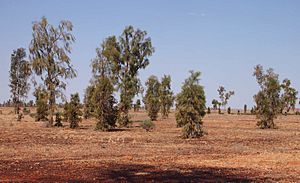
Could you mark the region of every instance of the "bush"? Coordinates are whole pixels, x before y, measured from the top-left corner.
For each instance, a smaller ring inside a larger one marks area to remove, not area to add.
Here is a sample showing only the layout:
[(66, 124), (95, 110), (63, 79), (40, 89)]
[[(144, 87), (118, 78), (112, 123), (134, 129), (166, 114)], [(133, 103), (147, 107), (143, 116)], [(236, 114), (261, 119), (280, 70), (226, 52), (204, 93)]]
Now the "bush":
[(36, 104), (37, 108), (36, 110), (35, 121), (47, 121), (48, 111), (47, 98), (47, 94), (46, 90), (41, 88), (37, 88), (34, 94), (36, 98)]
[(207, 114), (210, 114), (211, 112), (211, 110), (209, 106), (207, 109)]
[(30, 112), (31, 112), (29, 108), (24, 107), (23, 110), (23, 114), (26, 115), (30, 114)]
[(231, 114), (231, 109), (232, 108), (228, 107), (227, 112), (229, 114)]
[(183, 138), (192, 138), (199, 137), (203, 135), (202, 124), (202, 118), (204, 117), (206, 108), (205, 103), (206, 103), (204, 90), (202, 86), (198, 84), (199, 80), (200, 72), (195, 72), (191, 71), (191, 76), (187, 79), (185, 81), (182, 87), (182, 91), (177, 95), (176, 100), (176, 119), (178, 127), (183, 127)]
[(147, 132), (154, 129), (155, 125), (151, 120), (144, 120), (143, 122), (142, 120), (141, 127), (147, 131)]
[(55, 112), (57, 113), (54, 115), (56, 115), (55, 122), (56, 122), (54, 126), (58, 127), (62, 127), (63, 125), (62, 126), (62, 121), (61, 114), (59, 112)]

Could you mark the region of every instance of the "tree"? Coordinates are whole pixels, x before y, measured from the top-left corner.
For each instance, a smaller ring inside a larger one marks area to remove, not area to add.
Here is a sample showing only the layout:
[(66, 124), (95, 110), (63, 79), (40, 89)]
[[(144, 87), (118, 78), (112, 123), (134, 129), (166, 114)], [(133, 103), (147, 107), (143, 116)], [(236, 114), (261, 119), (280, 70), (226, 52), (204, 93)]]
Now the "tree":
[(31, 41), (29, 50), (30, 52), (30, 57), (32, 68), (35, 74), (40, 77), (42, 82), (48, 93), (49, 115), (49, 121), (48, 125), (51, 126), (53, 125), (53, 117), (55, 109), (56, 101), (57, 97), (64, 97), (63, 92), (66, 88), (65, 79), (73, 78), (76, 77), (76, 72), (73, 68), (71, 64), (71, 58), (67, 55), (71, 53), (71, 46), (75, 39), (71, 33), (73, 26), (70, 21), (61, 21), (57, 28), (49, 24), (46, 18), (43, 16), (40, 22), (34, 22), (32, 27), (33, 31), (33, 37)]
[(95, 90), (92, 98), (94, 102), (95, 110), (95, 115), (97, 119), (96, 130), (100, 130), (105, 131), (115, 128), (116, 124), (117, 116), (117, 110), (116, 101), (113, 95), (114, 89), (112, 84), (110, 80), (106, 77), (100, 77), (98, 82), (97, 82)]
[(221, 103), (220, 105), (220, 101), (219, 103), (218, 100), (214, 99), (212, 101), (213, 109), (215, 110), (219, 109), (217, 108), (220, 107)]
[(157, 77), (152, 75), (152, 76), (149, 77), (145, 84), (147, 88), (146, 93), (144, 99), (146, 107), (148, 112), (148, 115), (152, 121), (158, 120), (157, 119), (159, 110), (160, 110), (160, 89), (160, 83)]
[(288, 79), (284, 79), (282, 85), (281, 83), (281, 87), (283, 90), (283, 94), (281, 96), (282, 105), (281, 108), (281, 112), (285, 109), (288, 113), (290, 110), (290, 109), (294, 110), (295, 108), (296, 103), (297, 99), (298, 91), (296, 91), (296, 89), (291, 87), (291, 81)]
[(160, 110), (163, 118), (167, 118), (171, 108), (173, 105), (175, 97), (174, 98), (173, 93), (171, 90), (171, 78), (168, 74), (168, 76), (164, 75), (161, 80), (160, 89), (159, 87), (159, 91), (160, 105), (161, 103)]
[(206, 108), (205, 103), (206, 103), (205, 94), (203, 86), (199, 85), (199, 79), (201, 72), (196, 72), (190, 71), (191, 75), (188, 79), (186, 79), (182, 87), (182, 91), (177, 95), (176, 100), (176, 119), (178, 127), (183, 127), (183, 138), (190, 138), (199, 137), (203, 135), (202, 124), (202, 118), (204, 117)]
[(94, 112), (94, 107), (95, 109), (94, 104), (93, 97), (95, 89), (95, 86), (92, 84), (90, 85), (86, 88), (83, 102), (84, 104), (84, 118), (87, 119), (92, 116)]
[(226, 93), (226, 89), (222, 86), (220, 86), (218, 90), (217, 90), (219, 94), (219, 97), (221, 102), (220, 102), (221, 104), (224, 108), (225, 111), (226, 107), (226, 106), (230, 97), (233, 95), (234, 95), (234, 91), (230, 91)]
[(140, 99), (137, 99), (136, 103), (134, 105), (134, 111), (137, 112), (139, 111), (141, 107), (141, 103)]
[(77, 128), (79, 127), (79, 123), (81, 120), (82, 113), (81, 109), (80, 100), (78, 93), (74, 93), (76, 94), (71, 94), (70, 102), (66, 104), (65, 112), (69, 122), (70, 122), (70, 128)]
[(248, 113), (247, 112), (247, 105), (245, 103), (244, 108), (244, 114)]
[(11, 88), (10, 93), (11, 91), (11, 98), (14, 105), (15, 110), (15, 114), (19, 115), (20, 107), (20, 105), (27, 96), (27, 94), (30, 88), (30, 84), (28, 82), (29, 77), (31, 73), (30, 66), (29, 62), (26, 59), (25, 61), (26, 53), (24, 48), (19, 48), (16, 50), (14, 50), (11, 56), (11, 65), (9, 73), (10, 73), (10, 82), (9, 87)]
[(127, 26), (124, 30), (122, 34), (118, 39), (114, 36), (112, 36), (106, 39), (103, 52), (103, 56), (112, 64), (112, 69), (114, 81), (117, 84), (120, 95), (118, 122), (121, 126), (128, 126), (129, 122), (129, 110), (131, 107), (132, 101), (135, 95), (140, 92), (140, 81), (138, 77), (139, 70), (144, 69), (149, 65), (149, 57), (153, 54), (154, 50), (151, 41), (150, 37), (146, 37), (148, 33), (139, 29), (135, 29), (131, 26)]
[(48, 101), (48, 95), (46, 90), (40, 86), (38, 87), (37, 87), (34, 93), (34, 95), (36, 99), (36, 110), (35, 121), (45, 121), (47, 120), (48, 110), (47, 99)]
[(116, 82), (115, 77), (113, 74), (113, 65), (109, 57), (110, 51), (107, 49), (110, 49), (109, 44), (109, 40), (107, 40), (102, 43), (101, 47), (96, 49), (97, 54), (96, 58), (92, 60), (92, 71), (94, 79), (93, 86), (92, 84), (93, 89), (90, 90), (90, 94), (87, 95), (91, 97), (91, 104), (95, 111), (95, 115), (97, 119), (96, 130), (100, 130), (105, 131), (115, 128), (118, 114), (118, 110), (116, 105), (116, 101), (113, 95), (114, 91), (115, 91), (113, 83)]
[(275, 126), (274, 119), (276, 119), (279, 112), (280, 112), (281, 106), (281, 102), (280, 93), (281, 87), (278, 78), (278, 74), (275, 74), (273, 70), (271, 68), (266, 71), (266, 74), (263, 70), (263, 68), (261, 65), (257, 65), (254, 71), (253, 76), (255, 76), (260, 88), (259, 92), (254, 96), (254, 99), (256, 103), (255, 112), (258, 119), (259, 117), (259, 120), (256, 125), (263, 129), (268, 128), (274, 128)]

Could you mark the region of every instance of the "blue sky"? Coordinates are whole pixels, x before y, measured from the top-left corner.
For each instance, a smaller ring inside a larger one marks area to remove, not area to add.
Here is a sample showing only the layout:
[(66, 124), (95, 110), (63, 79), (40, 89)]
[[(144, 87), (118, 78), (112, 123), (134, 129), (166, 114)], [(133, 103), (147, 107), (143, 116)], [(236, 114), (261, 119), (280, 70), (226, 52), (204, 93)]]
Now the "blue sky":
[[(78, 78), (68, 81), (67, 95), (78, 91), (81, 97), (91, 77), (90, 60), (95, 57), (95, 50), (108, 35), (120, 35), (125, 26), (130, 25), (147, 31), (151, 38), (156, 51), (150, 59), (150, 65), (139, 74), (143, 82), (152, 74), (160, 77), (164, 74), (170, 74), (172, 78), (172, 88), (175, 93), (179, 93), (182, 82), (188, 75), (188, 70), (198, 70), (202, 72), (201, 83), (205, 88), (208, 103), (210, 104), (212, 99), (218, 97), (217, 91), (218, 85), (224, 85), (226, 89), (236, 91), (229, 103), (230, 106), (242, 108), (244, 104), (253, 105), (253, 95), (257, 92), (258, 87), (254, 77), (252, 76), (253, 68), (256, 64), (262, 64), (265, 68), (272, 67), (280, 75), (280, 79), (289, 78), (296, 89), (300, 90), (300, 7), (300, 1), (296, 0), (262, 0), (209, 0), (205, 1), (197, 0), (182, 1), (178, 0), (154, 0), (148, 1), (144, 0), (94, 1), (89, 0), (81, 1), (62, 0), (42, 1), (0, 0), (0, 23), (1, 27), (0, 42), (0, 102), (9, 99), (8, 74), (10, 63), (10, 56), (13, 50), (19, 47), (23, 47), (27, 49), (32, 37), (32, 21), (39, 21), (42, 16), (46, 16), (50, 24), (57, 25), (60, 20), (71, 20), (74, 26), (73, 34), (76, 38), (71, 57), (74, 66), (78, 72)], [(33, 99), (31, 92), (28, 99)]]

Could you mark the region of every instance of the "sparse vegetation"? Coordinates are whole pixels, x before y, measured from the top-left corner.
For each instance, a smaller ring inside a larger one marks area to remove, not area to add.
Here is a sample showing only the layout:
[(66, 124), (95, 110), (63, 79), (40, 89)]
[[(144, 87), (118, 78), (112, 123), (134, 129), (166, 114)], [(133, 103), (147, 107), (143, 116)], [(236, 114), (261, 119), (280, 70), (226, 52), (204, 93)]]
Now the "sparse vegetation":
[(218, 90), (217, 90), (219, 94), (219, 97), (221, 102), (219, 102), (219, 106), (220, 105), (224, 107), (224, 110), (226, 110), (226, 106), (228, 103), (228, 99), (229, 101), (230, 97), (234, 95), (234, 91), (230, 91), (226, 93), (226, 91), (225, 87), (221, 86), (220, 86)]
[(150, 120), (145, 120), (141, 122), (141, 127), (147, 131), (147, 132), (153, 130), (155, 126), (155, 124)]

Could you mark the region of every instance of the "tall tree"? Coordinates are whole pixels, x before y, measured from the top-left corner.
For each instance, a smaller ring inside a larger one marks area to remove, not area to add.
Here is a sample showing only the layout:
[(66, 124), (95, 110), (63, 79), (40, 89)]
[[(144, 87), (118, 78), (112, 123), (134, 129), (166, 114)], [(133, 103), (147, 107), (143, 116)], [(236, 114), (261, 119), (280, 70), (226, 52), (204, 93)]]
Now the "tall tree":
[(34, 22), (32, 27), (33, 31), (32, 35), (33, 37), (30, 44), (30, 57), (32, 68), (36, 75), (40, 77), (44, 85), (47, 90), (49, 97), (49, 102), (48, 100), (49, 108), (49, 126), (53, 126), (53, 117), (55, 109), (57, 97), (63, 97), (63, 91), (66, 87), (65, 79), (73, 78), (76, 77), (76, 72), (71, 64), (71, 60), (69, 56), (71, 52), (71, 46), (75, 39), (73, 35), (71, 34), (73, 27), (72, 23), (69, 21), (61, 21), (57, 28), (49, 24), (46, 18), (43, 16), (40, 22)]
[(152, 76), (149, 77), (145, 84), (146, 84), (147, 89), (146, 92), (144, 99), (147, 111), (148, 111), (148, 115), (152, 121), (153, 121), (157, 120), (158, 114), (160, 107), (160, 100), (159, 102), (160, 97), (159, 93), (160, 85), (159, 81), (157, 77), (152, 75)]
[(11, 88), (10, 93), (11, 91), (11, 98), (15, 108), (15, 114), (19, 115), (20, 105), (27, 96), (27, 94), (30, 88), (30, 85), (28, 81), (29, 77), (31, 73), (29, 61), (25, 60), (26, 56), (26, 53), (24, 48), (19, 48), (16, 50), (14, 50), (11, 56), (11, 65), (9, 73), (10, 73), (10, 82), (9, 87)]
[(96, 85), (92, 84), (88, 86), (85, 91), (83, 103), (84, 103), (84, 118), (87, 119), (93, 115), (94, 111), (94, 106), (93, 95), (95, 90), (95, 86)]
[(205, 111), (206, 107), (205, 105), (206, 101), (203, 86), (199, 85), (199, 79), (201, 72), (195, 72), (191, 71), (191, 76), (187, 79), (185, 81), (182, 87), (182, 91), (177, 95), (176, 100), (176, 119), (178, 127), (183, 127), (183, 138), (190, 138), (199, 137), (203, 135), (202, 124), (202, 119), (205, 115)]
[(221, 86), (220, 86), (218, 90), (217, 90), (219, 94), (219, 96), (221, 103), (220, 101), (221, 105), (225, 108), (223, 109), (226, 110), (226, 106), (228, 103), (229, 98), (234, 95), (234, 91), (230, 91), (226, 93), (226, 91), (225, 87)]
[(282, 106), (281, 111), (285, 110), (284, 109), (288, 112), (290, 111), (290, 109), (294, 110), (295, 108), (296, 103), (297, 99), (298, 91), (296, 91), (296, 89), (291, 87), (291, 81), (288, 79), (284, 79), (282, 85), (281, 83), (282, 90), (283, 88), (283, 93), (281, 97), (282, 101)]
[(254, 99), (256, 103), (255, 112), (259, 120), (256, 125), (263, 129), (268, 128), (274, 128), (275, 126), (274, 119), (276, 119), (278, 114), (279, 113), (280, 113), (281, 106), (281, 102), (280, 93), (281, 87), (279, 81), (278, 76), (279, 75), (274, 73), (273, 69), (268, 69), (265, 74), (262, 66), (261, 65), (257, 65), (254, 71), (253, 76), (255, 76), (260, 88), (259, 92), (254, 96)]
[(140, 92), (140, 81), (138, 77), (139, 70), (146, 68), (149, 63), (149, 57), (153, 54), (154, 50), (150, 37), (147, 37), (147, 32), (139, 29), (135, 29), (131, 26), (127, 26), (124, 30), (122, 34), (118, 39), (114, 36), (112, 36), (106, 39), (105, 47), (103, 55), (112, 63), (112, 70), (114, 77), (114, 82), (117, 84), (120, 95), (118, 122), (121, 126), (127, 126), (129, 122), (129, 110), (131, 107), (134, 96)]
[(164, 75), (162, 78), (161, 83), (159, 90), (160, 101), (161, 107), (160, 105), (160, 110), (163, 118), (167, 118), (171, 108), (173, 105), (175, 97), (174, 96), (172, 91), (171, 90), (171, 78), (168, 74), (168, 76)]

